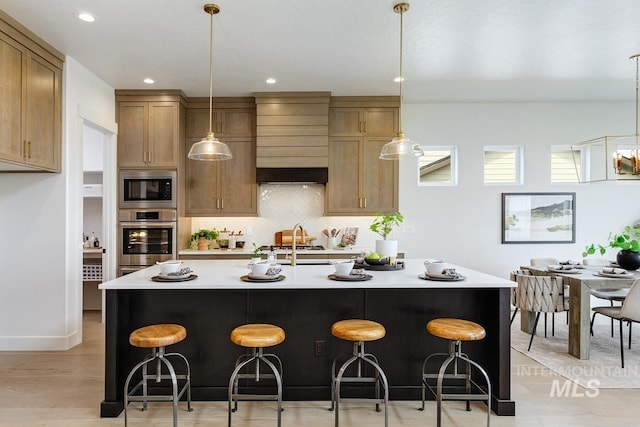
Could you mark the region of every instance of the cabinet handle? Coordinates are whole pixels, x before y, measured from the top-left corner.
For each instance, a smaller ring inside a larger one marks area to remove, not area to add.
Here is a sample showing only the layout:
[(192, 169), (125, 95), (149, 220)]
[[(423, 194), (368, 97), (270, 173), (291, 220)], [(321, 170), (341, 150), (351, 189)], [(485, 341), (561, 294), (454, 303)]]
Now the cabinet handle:
[(366, 121), (361, 122), (363, 123), (363, 128), (362, 132), (365, 133), (367, 132), (366, 125)]
[(152, 153), (150, 150), (148, 153), (148, 163), (151, 164), (152, 162)]
[(359, 202), (359, 208), (362, 208), (362, 198), (358, 198)]
[(220, 199), (220, 203), (221, 201), (220, 206), (221, 204), (220, 208), (223, 209), (224, 209), (224, 199), (222, 199), (224, 198)]
[(359, 125), (358, 132), (361, 133), (362, 133), (362, 121), (359, 121)]
[(366, 201), (366, 197), (362, 200), (364, 200), (364, 206), (363, 206), (366, 210), (367, 205)]
[(28, 158), (31, 158), (32, 157), (31, 146), (31, 141), (28, 141)]
[(219, 209), (220, 207), (220, 199), (217, 198), (216, 201), (216, 209)]
[(26, 150), (26, 140), (23, 140), (22, 148), (22, 152), (21, 154), (23, 158), (26, 158), (27, 155)]
[(147, 152), (145, 151), (143, 151), (143, 163), (146, 164), (147, 162)]

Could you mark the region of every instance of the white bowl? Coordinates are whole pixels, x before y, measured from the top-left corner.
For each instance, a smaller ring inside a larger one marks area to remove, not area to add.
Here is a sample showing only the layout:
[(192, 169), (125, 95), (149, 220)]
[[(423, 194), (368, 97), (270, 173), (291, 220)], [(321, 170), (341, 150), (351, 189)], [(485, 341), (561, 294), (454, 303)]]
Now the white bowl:
[(266, 276), (268, 271), (271, 266), (271, 264), (267, 262), (259, 262), (257, 263), (251, 264), (250, 269), (251, 267), (251, 272), (252, 276)]
[(180, 268), (183, 262), (179, 260), (172, 260), (168, 261), (162, 262), (156, 262), (156, 264), (160, 266), (161, 274), (165, 276), (171, 273), (177, 272)]
[(343, 276), (348, 276), (353, 268), (354, 264), (353, 260), (349, 261), (341, 262), (333, 262), (334, 266), (336, 275)]
[(424, 262), (425, 268), (427, 273), (432, 274), (444, 274), (445, 270), (451, 268), (451, 266), (447, 263), (443, 261), (436, 261), (428, 262), (430, 261), (426, 261)]

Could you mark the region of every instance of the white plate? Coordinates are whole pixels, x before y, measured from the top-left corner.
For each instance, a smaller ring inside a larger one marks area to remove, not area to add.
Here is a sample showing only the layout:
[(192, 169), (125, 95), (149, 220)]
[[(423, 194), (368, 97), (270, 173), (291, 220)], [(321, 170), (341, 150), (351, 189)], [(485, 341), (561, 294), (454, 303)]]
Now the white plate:
[(612, 278), (627, 278), (632, 277), (634, 276), (628, 273), (624, 274), (606, 273), (599, 271), (598, 272), (593, 274), (596, 276)]
[(571, 268), (573, 269), (559, 269), (561, 270), (553, 269), (548, 269), (549, 272), (559, 273), (574, 274), (579, 274), (582, 272), (575, 268)]
[(165, 275), (161, 273), (157, 275), (162, 279), (175, 280), (179, 280), (184, 279), (192, 275), (194, 271), (189, 271), (189, 272), (182, 275)]

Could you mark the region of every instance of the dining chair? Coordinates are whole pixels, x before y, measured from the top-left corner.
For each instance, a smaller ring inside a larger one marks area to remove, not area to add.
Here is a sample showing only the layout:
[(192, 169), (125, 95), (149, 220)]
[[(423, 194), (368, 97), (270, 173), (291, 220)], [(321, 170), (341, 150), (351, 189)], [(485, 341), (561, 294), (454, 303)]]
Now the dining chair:
[[(622, 303), (628, 294), (629, 289), (615, 289), (601, 288), (599, 289), (591, 289), (591, 294), (595, 297), (609, 301), (611, 307), (614, 307), (614, 302), (618, 302)], [(609, 261), (603, 257), (592, 257), (590, 258), (583, 258), (583, 265), (596, 266), (609, 266)], [(614, 319), (611, 317), (611, 336), (614, 337)], [(597, 313), (594, 312), (591, 324), (593, 324), (593, 319)], [(593, 331), (591, 327), (591, 335), (593, 335)]]
[[(530, 266), (543, 266), (556, 265), (560, 262), (557, 258), (547, 257), (540, 258), (530, 258)], [(566, 315), (566, 322), (568, 325), (569, 290), (568, 286), (565, 286), (564, 295), (564, 303)], [(552, 315), (552, 336), (556, 335), (555, 334), (555, 315)], [(545, 336), (546, 338), (547, 322), (547, 317), (545, 312), (545, 319), (544, 317), (545, 325)]]
[[(628, 347), (631, 348), (632, 333), (632, 322), (640, 322), (640, 279), (637, 279), (632, 285), (625, 300), (623, 301), (622, 305), (613, 307), (609, 306), (597, 307), (593, 307), (593, 311), (619, 321), (620, 346), (621, 362), (621, 367), (624, 368), (624, 355), (623, 332), (623, 322), (627, 322), (629, 325)], [(592, 317), (591, 328), (593, 325), (593, 319)]]
[(533, 329), (528, 347), (528, 351), (530, 350), (534, 336), (535, 336), (540, 313), (555, 313), (565, 310), (564, 297), (564, 290), (562, 278), (553, 276), (537, 276), (522, 274), (516, 274), (517, 289), (516, 292), (516, 307), (524, 311), (528, 311), (536, 313)]
[[(510, 324), (512, 324), (518, 311), (518, 308), (516, 304), (517, 298), (517, 288), (511, 288), (511, 305), (514, 306), (514, 310), (510, 320)], [(532, 275), (531, 271), (523, 268), (524, 269), (517, 270), (510, 273), (510, 281), (516, 282), (517, 275)]]

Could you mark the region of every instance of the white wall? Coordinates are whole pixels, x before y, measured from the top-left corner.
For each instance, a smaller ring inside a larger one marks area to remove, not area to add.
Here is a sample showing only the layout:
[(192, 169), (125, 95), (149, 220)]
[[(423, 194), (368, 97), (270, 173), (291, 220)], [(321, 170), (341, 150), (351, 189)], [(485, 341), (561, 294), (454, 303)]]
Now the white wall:
[[(417, 187), (417, 166), (415, 160), (403, 160), (401, 171), (400, 208), (405, 217), (405, 225), (412, 227), (415, 235), (401, 237), (401, 245), (409, 256), (441, 258), (503, 277), (518, 266), (528, 264), (529, 258), (546, 256), (578, 260), (585, 245), (592, 242), (605, 242), (609, 233), (640, 219), (640, 183), (550, 184), (550, 146), (573, 144), (600, 136), (634, 133), (634, 104), (622, 103), (464, 103), (410, 104), (404, 106), (405, 130), (408, 136), (424, 145), (457, 145), (459, 158), (459, 185), (455, 187)], [(502, 192), (576, 192), (576, 244), (501, 244), (501, 196)], [(520, 145), (524, 147), (524, 186), (483, 186), (483, 145)], [(611, 251), (607, 256), (614, 257), (616, 251)]]
[(70, 348), (81, 341), (81, 304), (82, 168), (82, 152), (77, 124), (80, 112), (88, 119), (108, 129), (114, 129), (115, 103), (113, 89), (100, 80), (71, 58), (66, 57), (64, 75), (62, 173), (10, 173), (1, 175), (0, 200), (0, 269), (3, 273), (0, 283), (0, 350), (58, 350)]

